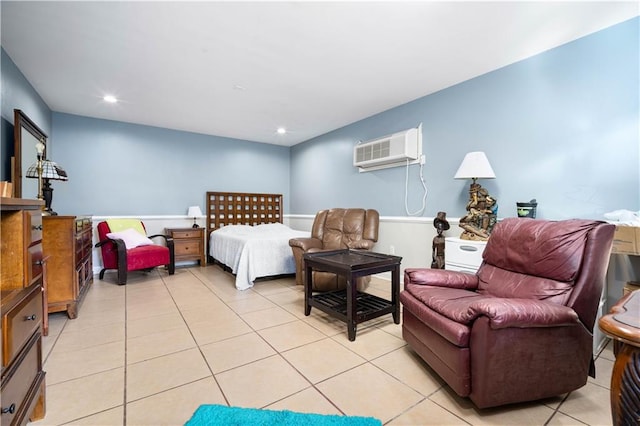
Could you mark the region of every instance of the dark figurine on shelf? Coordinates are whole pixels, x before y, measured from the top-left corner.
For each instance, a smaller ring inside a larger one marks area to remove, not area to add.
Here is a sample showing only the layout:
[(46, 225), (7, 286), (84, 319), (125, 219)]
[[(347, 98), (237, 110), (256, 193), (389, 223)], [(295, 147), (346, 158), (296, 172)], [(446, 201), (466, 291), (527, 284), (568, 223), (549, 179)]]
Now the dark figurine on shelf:
[(436, 269), (444, 269), (445, 265), (445, 237), (443, 236), (443, 232), (450, 229), (450, 225), (446, 219), (446, 212), (438, 212), (433, 224), (437, 231), (437, 235), (433, 238), (432, 249), (432, 261), (431, 268)]

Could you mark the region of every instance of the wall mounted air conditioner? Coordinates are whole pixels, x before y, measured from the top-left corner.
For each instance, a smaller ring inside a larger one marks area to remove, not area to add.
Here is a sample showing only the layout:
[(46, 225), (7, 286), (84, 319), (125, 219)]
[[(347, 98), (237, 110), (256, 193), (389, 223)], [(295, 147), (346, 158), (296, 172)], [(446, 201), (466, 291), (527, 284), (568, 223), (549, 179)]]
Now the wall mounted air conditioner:
[(353, 165), (359, 168), (359, 172), (364, 172), (392, 167), (405, 166), (408, 159), (410, 164), (414, 164), (420, 162), (422, 155), (422, 140), (421, 123), (418, 127), (399, 132), (377, 139), (361, 143), (355, 146), (353, 152)]

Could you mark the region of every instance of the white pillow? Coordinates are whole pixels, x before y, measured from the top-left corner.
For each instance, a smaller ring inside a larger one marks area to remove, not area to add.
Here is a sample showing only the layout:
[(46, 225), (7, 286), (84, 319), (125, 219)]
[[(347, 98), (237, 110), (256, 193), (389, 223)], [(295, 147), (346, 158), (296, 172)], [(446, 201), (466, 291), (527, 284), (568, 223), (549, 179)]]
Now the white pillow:
[(127, 249), (135, 248), (136, 247), (146, 245), (154, 245), (153, 241), (142, 234), (133, 228), (129, 228), (122, 231), (117, 232), (107, 233), (107, 237), (113, 239), (119, 239), (123, 240)]

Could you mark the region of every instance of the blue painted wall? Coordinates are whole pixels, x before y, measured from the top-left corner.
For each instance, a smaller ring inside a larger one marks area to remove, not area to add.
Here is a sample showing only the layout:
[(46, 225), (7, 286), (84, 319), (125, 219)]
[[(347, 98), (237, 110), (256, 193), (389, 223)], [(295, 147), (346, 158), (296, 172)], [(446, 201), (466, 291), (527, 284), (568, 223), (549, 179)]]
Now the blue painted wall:
[[(323, 208), (338, 206), (364, 206), (378, 209), (385, 216), (405, 216), (405, 168), (396, 168), (360, 174), (352, 165), (352, 150), (357, 141), (379, 137), (423, 123), (423, 149), (427, 160), (424, 173), (428, 187), (427, 207), (422, 216), (433, 216), (442, 209), (452, 218), (463, 215), (469, 181), (452, 179), (465, 153), (475, 150), (485, 150), (498, 178), (480, 181), (498, 200), (500, 217), (515, 215), (515, 202), (538, 198), (538, 216), (557, 219), (571, 217), (600, 218), (604, 212), (622, 208), (640, 210), (639, 65), (640, 18), (636, 18), (542, 54), (368, 118), (290, 148), (50, 112), (29, 83), (2, 50), (2, 107), (3, 127), (12, 127), (14, 107), (23, 109), (49, 135), (50, 157), (69, 171), (69, 182), (54, 182), (54, 208), (59, 214), (140, 215), (185, 214), (188, 205), (203, 205), (206, 190), (284, 193), (285, 213), (312, 214)], [(419, 209), (422, 195), (417, 166), (410, 166), (408, 210)], [(2, 160), (14, 142), (3, 131)]]
[(61, 214), (130, 215), (186, 215), (188, 205), (199, 205), (205, 214), (205, 192), (213, 191), (283, 193), (285, 203), (283, 211), (288, 212), (289, 192), (289, 148), (278, 146), (106, 120), (96, 119), (54, 112), (53, 117), (54, 160), (66, 169), (69, 176), (69, 182), (55, 182), (53, 208)]
[(51, 111), (41, 97), (27, 80), (4, 50), (0, 48), (1, 92), (1, 114), (0, 137), (0, 180), (11, 180), (11, 166), (10, 159), (14, 154), (14, 137), (13, 133), (14, 115), (14, 109), (20, 109), (36, 123), (47, 135), (51, 136), (51, 124), (52, 120)]
[[(423, 124), (423, 151), (426, 155), (425, 176), (428, 188), (427, 206), (424, 215), (431, 216), (442, 210), (454, 217), (463, 216), (470, 182), (452, 179), (465, 154), (477, 150), (485, 151), (498, 178), (480, 181), (499, 202), (499, 217), (516, 216), (515, 203), (536, 198), (538, 202), (538, 217), (556, 219), (575, 217), (602, 218), (603, 213), (617, 209), (640, 210), (639, 67), (639, 17), (525, 60), (363, 120), (291, 148), (291, 212), (299, 214), (311, 214), (322, 208), (360, 206), (378, 209), (382, 215), (405, 216), (405, 167), (362, 173), (352, 166), (352, 150), (359, 140), (368, 140)], [(409, 212), (420, 208), (422, 192), (418, 177), (419, 167), (415, 165), (409, 169)]]

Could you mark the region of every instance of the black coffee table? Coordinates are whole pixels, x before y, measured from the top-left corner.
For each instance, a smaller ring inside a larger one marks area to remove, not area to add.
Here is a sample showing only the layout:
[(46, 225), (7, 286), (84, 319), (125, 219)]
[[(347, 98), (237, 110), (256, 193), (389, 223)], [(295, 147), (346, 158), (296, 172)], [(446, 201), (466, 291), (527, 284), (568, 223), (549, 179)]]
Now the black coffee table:
[[(341, 250), (307, 253), (303, 256), (306, 276), (305, 285), (305, 315), (310, 316), (311, 307), (315, 307), (326, 313), (347, 323), (349, 340), (354, 342), (357, 324), (387, 314), (391, 313), (396, 324), (400, 324), (400, 306), (399, 302), (400, 282), (400, 267), (401, 257), (367, 251), (351, 250)], [(358, 291), (357, 287), (356, 278), (384, 272), (392, 272), (392, 297), (390, 301), (368, 293)], [(347, 279), (347, 288), (343, 290), (313, 294), (312, 289), (312, 270), (336, 273)]]

